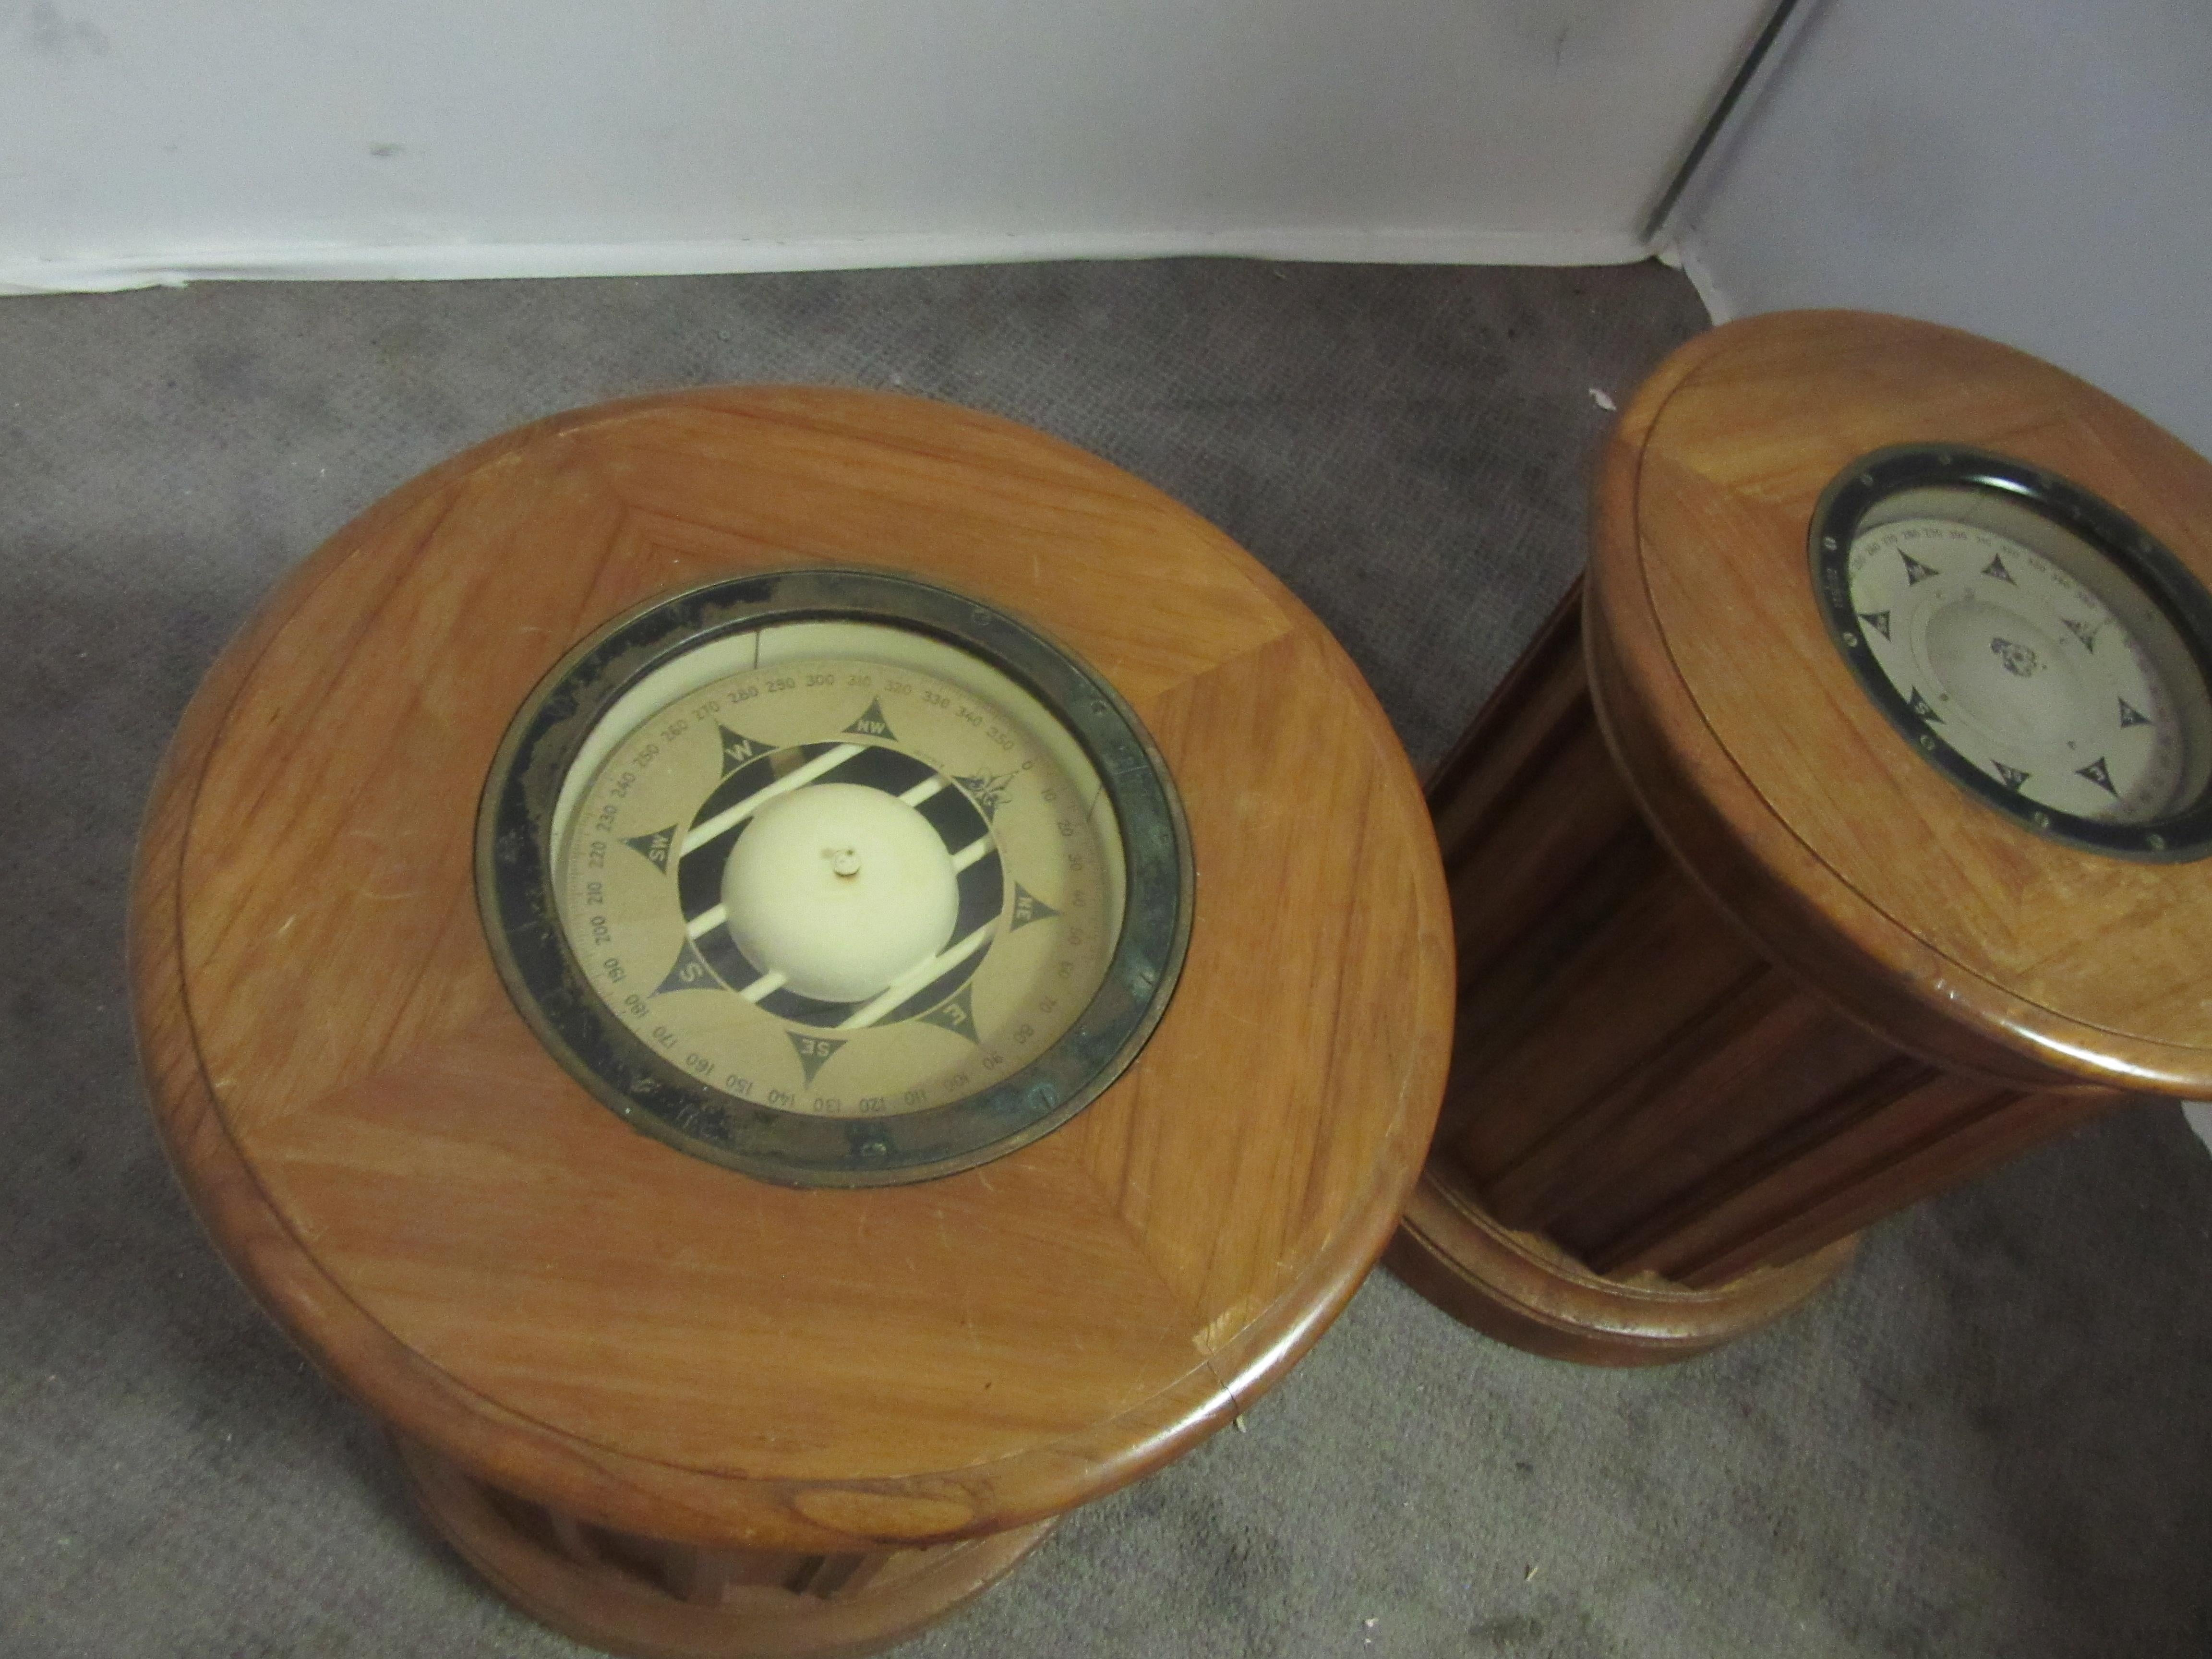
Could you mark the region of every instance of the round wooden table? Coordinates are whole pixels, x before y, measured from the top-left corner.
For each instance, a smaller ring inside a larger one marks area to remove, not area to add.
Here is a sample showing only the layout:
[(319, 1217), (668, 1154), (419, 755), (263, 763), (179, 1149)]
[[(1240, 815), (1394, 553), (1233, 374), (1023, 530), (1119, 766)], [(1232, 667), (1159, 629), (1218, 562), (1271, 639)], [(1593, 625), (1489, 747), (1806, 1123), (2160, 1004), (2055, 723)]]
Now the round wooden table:
[[(657, 1656), (860, 1652), (899, 1639), (1003, 1574), (1069, 1508), (1138, 1479), (1226, 1424), (1305, 1352), (1386, 1242), (1428, 1141), (1449, 1041), (1450, 927), (1427, 812), (1400, 747), (1358, 674), (1314, 617), (1227, 538), (1156, 491), (1085, 453), (999, 419), (913, 399), (816, 389), (734, 389), (651, 398), (544, 420), (459, 456), (380, 501), (293, 573), (214, 665), (177, 733), (145, 822), (131, 939), (140, 1042), (156, 1121), (182, 1184), (219, 1249), (264, 1306), (331, 1378), (390, 1426), (431, 1520), (502, 1592), (541, 1620), (611, 1651)], [(1101, 672), (1139, 714), (1180, 786), (1198, 870), (1188, 957), (1166, 1016), (1129, 1071), (1065, 1127), (1000, 1159), (943, 1179), (856, 1191), (771, 1186), (635, 1133), (550, 1057), (510, 1001), (489, 954), (471, 881), (478, 793), (514, 712), (571, 644), (638, 601), (714, 577), (824, 564), (919, 574), (1035, 623)]]
[[(1801, 312), (1732, 323), (1681, 347), (1624, 408), (1601, 463), (1588, 573), (1429, 783), (1457, 926), (1461, 1003), (1448, 1103), (1391, 1265), (1441, 1304), (1492, 1334), (1550, 1355), (1614, 1365), (1681, 1358), (1743, 1334), (1796, 1305), (1849, 1259), (1856, 1230), (2104, 1110), (2146, 1096), (2212, 1094), (2212, 858), (2184, 859), (2146, 823), (2124, 856), (2037, 832), (2025, 767), (1971, 766), (1942, 734), (1972, 715), (1931, 679), (1887, 713), (1850, 666), (1890, 616), (1824, 609), (1816, 574), (1850, 551), (1820, 515), (1897, 465), (1983, 469), (1977, 502), (2056, 491), (2045, 530), (2097, 499), (2130, 518), (2119, 554), (2168, 560), (2186, 604), (2212, 582), (2212, 465), (2117, 400), (2023, 353), (1932, 325), (1860, 313)], [(1963, 579), (1984, 593), (1950, 613), (2019, 589), (1990, 543), (1969, 540)], [(2039, 672), (2038, 653), (1983, 631), (1972, 645), (1984, 677)], [(2083, 614), (2051, 623), (2041, 659), (2116, 643)], [(2114, 784), (2090, 745), (2056, 780), (2094, 802)], [(2150, 725), (2122, 698), (2115, 744)], [(1937, 572), (1908, 560), (1899, 592)], [(2077, 832), (2122, 839), (2126, 826), (2081, 824)]]

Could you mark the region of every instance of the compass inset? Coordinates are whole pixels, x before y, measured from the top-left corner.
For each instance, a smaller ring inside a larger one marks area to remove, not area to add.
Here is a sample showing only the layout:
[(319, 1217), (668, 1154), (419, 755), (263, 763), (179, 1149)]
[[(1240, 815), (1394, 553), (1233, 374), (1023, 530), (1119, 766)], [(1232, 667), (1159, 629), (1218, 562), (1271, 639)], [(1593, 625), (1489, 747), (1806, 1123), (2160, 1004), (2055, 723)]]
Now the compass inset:
[[(1101, 798), (1097, 774), (969, 690), (916, 667), (872, 661), (867, 630), (854, 629), (838, 656), (810, 655), (722, 677), (659, 708), (613, 746), (574, 801), (570, 818), (591, 831), (569, 836), (556, 892), (565, 937), (593, 991), (635, 1034), (726, 1092), (783, 1110), (836, 1117), (903, 1114), (946, 1104), (964, 1092), (951, 1082), (981, 1044), (996, 1070), (1018, 1070), (1065, 1032), (1103, 979), (1112, 935), (1018, 929), (1010, 908), (1010, 866), (1035, 906), (1109, 917), (1121, 909), (1111, 825), (1085, 809)], [(937, 1026), (904, 1029), (957, 993), (973, 1007), (955, 1042)], [(725, 719), (741, 708), (753, 757), (728, 772)], [(992, 781), (988, 816), (956, 776)], [(600, 852), (610, 837), (644, 852), (643, 859), (612, 860)], [(676, 880), (665, 877), (672, 839)]]
[(2032, 468), (1972, 452), (1903, 449), (1865, 459), (1842, 476), (1817, 513), (1812, 537), (1815, 580), (1838, 644), (1863, 686), (1923, 753), (1974, 792), (2036, 830), (2111, 851), (2172, 859), (2212, 835), (2212, 692), (2207, 675), (2212, 604), (2184, 568), (2108, 507)]
[[(553, 805), (536, 825), (536, 883), (494, 906), (519, 918), (550, 909), (559, 950), (526, 963), (507, 926), (509, 983), (600, 1099), (687, 1149), (790, 1180), (853, 1181), (960, 1166), (1066, 1116), (1119, 1071), (1165, 1004), (1188, 924), (1188, 856), (1165, 776), (1132, 721), (1078, 665), (980, 606), (896, 579), (823, 572), (809, 580), (861, 592), (884, 586), (922, 613), (915, 627), (879, 613), (767, 617), (747, 631), (702, 628), (657, 649), (646, 672), (584, 678), (564, 761), (538, 760)], [(509, 744), (570, 707), (544, 689)], [(884, 1127), (856, 1140), (836, 1126), (859, 1118)], [(1057, 672), (1068, 690), (1058, 708), (1038, 695)], [(1003, 665), (985, 653), (998, 638), (1012, 647)]]

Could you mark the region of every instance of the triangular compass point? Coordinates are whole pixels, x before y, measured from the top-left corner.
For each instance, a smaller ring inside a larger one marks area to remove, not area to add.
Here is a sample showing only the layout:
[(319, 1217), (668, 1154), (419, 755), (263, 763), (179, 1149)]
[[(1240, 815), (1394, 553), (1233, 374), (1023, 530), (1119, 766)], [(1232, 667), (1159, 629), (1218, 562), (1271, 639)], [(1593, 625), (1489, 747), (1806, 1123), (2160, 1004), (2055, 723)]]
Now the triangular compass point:
[(715, 988), (720, 982), (693, 942), (686, 938), (670, 972), (655, 989), (654, 995), (687, 989)]
[(1900, 556), (1907, 574), (1909, 586), (1934, 577), (1939, 574), (1933, 567), (1927, 565), (1900, 551)]
[(736, 732), (726, 726), (718, 726), (722, 748), (722, 773), (725, 777), (769, 750), (769, 746)]
[(954, 781), (973, 798), (988, 822), (994, 822), (996, 812), (1010, 796), (1016, 774), (1009, 773), (996, 775), (982, 774), (957, 776)]
[(1886, 640), (1891, 638), (1891, 613), (1886, 611), (1879, 613), (1860, 613), (1860, 619), (1877, 629)]
[(793, 1044), (802, 1067), (805, 1084), (811, 1085), (823, 1065), (848, 1041), (787, 1029), (787, 1034)]
[(2147, 726), (2152, 724), (2150, 719), (2134, 708), (2124, 699), (2118, 699), (2119, 723), (2123, 728), (2136, 726)]
[(2116, 796), (2118, 792), (2111, 779), (2106, 758), (2100, 757), (2089, 765), (2076, 769), (2076, 774)]
[(2001, 555), (1993, 556), (1989, 565), (1984, 568), (1982, 574), (1985, 576), (2018, 586), (2004, 564)]
[(1014, 893), (1008, 932), (1017, 931), (1031, 923), (1054, 918), (1061, 913), (1046, 904), (1017, 882), (1014, 885)]
[(2006, 787), (2015, 793), (2019, 791), (2030, 776), (2029, 773), (2012, 768), (2001, 762), (1996, 762), (1993, 764)]
[(934, 1025), (955, 1033), (972, 1042), (980, 1042), (975, 1029), (972, 1005), (973, 987), (972, 982), (963, 985), (957, 994), (929, 1012), (917, 1017), (919, 1023)]
[(881, 709), (879, 697), (872, 700), (865, 712), (843, 730), (847, 733), (891, 741), (896, 740)]
[(676, 833), (676, 826), (672, 825), (647, 835), (623, 838), (623, 843), (636, 851), (664, 873), (668, 870)]

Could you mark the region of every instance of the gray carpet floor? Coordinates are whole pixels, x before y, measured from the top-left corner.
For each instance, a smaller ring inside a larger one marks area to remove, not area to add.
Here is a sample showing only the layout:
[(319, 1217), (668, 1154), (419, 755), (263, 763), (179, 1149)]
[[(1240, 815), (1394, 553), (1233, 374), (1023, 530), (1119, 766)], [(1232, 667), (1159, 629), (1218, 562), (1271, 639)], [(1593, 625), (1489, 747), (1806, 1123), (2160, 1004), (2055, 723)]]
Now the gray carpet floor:
[[(1614, 398), (1705, 319), (1685, 282), (1657, 266), (1584, 271), (1413, 270), (1172, 262), (711, 279), (442, 285), (258, 286), (0, 301), (0, 810), (8, 826), (0, 1112), (0, 1656), (580, 1655), (489, 1595), (412, 1517), (379, 1434), (264, 1322), (198, 1235), (151, 1139), (131, 1060), (120, 943), (135, 821), (160, 750), (197, 678), (270, 580), (363, 505), (442, 455), (530, 416), (628, 392), (714, 380), (804, 380), (902, 387), (1003, 412), (1099, 451), (1208, 514), (1282, 575), (1345, 640), (1419, 761), (1439, 753), (1578, 566), (1587, 462)], [(1076, 1513), (1012, 1579), (903, 1651), (921, 1659), (1015, 1656), (1554, 1656), (1560, 1659), (1735, 1659), (1735, 1656), (2206, 1656), (2212, 1646), (2212, 1161), (2165, 1106), (2118, 1116), (1874, 1231), (1850, 1276), (1786, 1323), (1705, 1359), (1659, 1372), (1599, 1373), (1529, 1358), (1475, 1336), (1379, 1274), (1304, 1364), (1232, 1431), (1140, 1486)]]

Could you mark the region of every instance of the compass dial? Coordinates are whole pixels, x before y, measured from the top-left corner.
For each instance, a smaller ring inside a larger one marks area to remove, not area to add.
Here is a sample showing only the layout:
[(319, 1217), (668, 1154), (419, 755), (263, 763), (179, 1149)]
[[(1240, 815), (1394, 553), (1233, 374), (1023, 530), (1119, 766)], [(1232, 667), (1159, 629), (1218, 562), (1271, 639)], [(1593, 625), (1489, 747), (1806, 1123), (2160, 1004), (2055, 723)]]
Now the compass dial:
[(2112, 851), (2158, 857), (2182, 856), (2212, 825), (2198, 826), (2212, 776), (2212, 697), (2203, 635), (2212, 605), (2187, 571), (2112, 508), (2033, 468), (1974, 452), (1908, 449), (1869, 457), (1832, 489), (1814, 526), (1814, 572), (1832, 631), (1861, 682), (1923, 754), (1982, 796), (2038, 830)]
[[(670, 702), (617, 740), (556, 823), (559, 911), (564, 936), (592, 988), (635, 1034), (720, 1090), (781, 1109), (833, 1117), (877, 1117), (929, 1109), (973, 1093), (979, 1080), (1020, 1068), (1064, 1035), (1103, 981), (1119, 925), (1124, 879), (1115, 817), (1097, 772), (1071, 741), (1051, 742), (1050, 715), (1008, 681), (991, 698), (912, 662), (951, 657), (954, 647), (879, 626), (799, 623), (763, 630), (747, 641), (769, 665), (726, 675)], [(971, 681), (994, 676), (980, 663), (948, 665)]]
[(2164, 817), (2186, 786), (2189, 750), (2167, 662), (2085, 584), (2016, 540), (1956, 519), (1918, 517), (1888, 522), (1856, 537), (1849, 555), (1852, 603), (1876, 662), (1893, 689), (1960, 753), (2002, 785), (2039, 805), (2086, 818), (2133, 822)]
[(944, 1173), (1012, 1150), (1079, 1110), (1127, 1065), (1165, 1007), (1188, 934), (1193, 879), (1172, 783), (1133, 714), (1091, 670), (1007, 616), (938, 587), (866, 572), (799, 572), (693, 590), (623, 618), (571, 654), (516, 719), (487, 792), (479, 836), (479, 894), (497, 957), (519, 1006), (573, 1073), (634, 1124), (700, 1156), (798, 1184), (869, 1184)]

